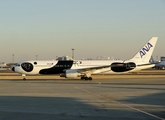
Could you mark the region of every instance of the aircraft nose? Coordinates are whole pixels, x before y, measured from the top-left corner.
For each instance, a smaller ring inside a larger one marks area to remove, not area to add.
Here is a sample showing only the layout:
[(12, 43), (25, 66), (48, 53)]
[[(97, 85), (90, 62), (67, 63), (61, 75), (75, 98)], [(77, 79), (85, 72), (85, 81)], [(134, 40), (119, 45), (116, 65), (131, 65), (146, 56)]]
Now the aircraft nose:
[(12, 67), (12, 71), (15, 72), (15, 67)]

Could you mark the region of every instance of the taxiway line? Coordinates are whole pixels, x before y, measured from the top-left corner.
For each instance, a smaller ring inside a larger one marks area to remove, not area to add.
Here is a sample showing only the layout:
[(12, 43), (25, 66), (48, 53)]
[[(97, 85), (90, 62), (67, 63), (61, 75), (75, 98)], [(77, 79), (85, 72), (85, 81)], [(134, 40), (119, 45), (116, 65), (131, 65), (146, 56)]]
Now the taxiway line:
[(97, 94), (92, 92), (76, 86), (74, 86), (75, 88), (90, 94), (100, 97), (109, 101), (111, 101), (118, 104), (126, 107), (139, 112), (150, 116), (156, 118), (160, 120), (165, 120), (165, 118), (161, 118), (161, 117), (155, 115), (145, 111), (138, 109), (128, 105), (117, 101), (109, 98), (107, 97), (101, 96), (103, 95)]

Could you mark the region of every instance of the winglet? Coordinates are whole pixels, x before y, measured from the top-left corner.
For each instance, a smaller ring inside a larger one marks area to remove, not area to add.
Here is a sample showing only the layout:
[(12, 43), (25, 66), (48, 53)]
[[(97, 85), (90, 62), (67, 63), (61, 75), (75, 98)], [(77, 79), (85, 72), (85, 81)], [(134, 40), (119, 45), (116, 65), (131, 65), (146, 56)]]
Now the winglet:
[(150, 60), (154, 49), (157, 41), (158, 37), (152, 37), (140, 50), (131, 60), (135, 61), (144, 62), (148, 63)]

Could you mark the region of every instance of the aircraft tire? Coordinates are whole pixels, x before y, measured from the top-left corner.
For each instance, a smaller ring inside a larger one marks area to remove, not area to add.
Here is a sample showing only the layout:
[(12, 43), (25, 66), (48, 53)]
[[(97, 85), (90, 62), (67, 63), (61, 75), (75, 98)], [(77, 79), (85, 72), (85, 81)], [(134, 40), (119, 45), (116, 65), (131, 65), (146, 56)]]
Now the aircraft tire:
[(86, 77), (81, 77), (81, 80), (84, 80), (85, 78)]
[(92, 77), (90, 77), (87, 79), (91, 81), (92, 79)]
[(89, 78), (87, 77), (85, 77), (85, 80), (89, 80)]
[(87, 80), (85, 81), (89, 80), (92, 80), (92, 77), (81, 77), (81, 80)]

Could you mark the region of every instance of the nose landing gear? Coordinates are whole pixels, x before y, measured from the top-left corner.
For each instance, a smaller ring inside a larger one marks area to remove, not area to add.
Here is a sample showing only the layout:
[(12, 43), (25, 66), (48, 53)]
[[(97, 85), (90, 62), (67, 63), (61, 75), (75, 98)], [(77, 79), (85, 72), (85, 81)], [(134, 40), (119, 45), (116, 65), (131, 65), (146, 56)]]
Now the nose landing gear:
[(26, 78), (26, 75), (24, 74), (22, 74), (23, 79), (25, 82)]

